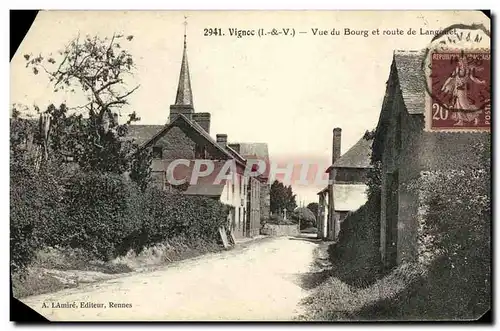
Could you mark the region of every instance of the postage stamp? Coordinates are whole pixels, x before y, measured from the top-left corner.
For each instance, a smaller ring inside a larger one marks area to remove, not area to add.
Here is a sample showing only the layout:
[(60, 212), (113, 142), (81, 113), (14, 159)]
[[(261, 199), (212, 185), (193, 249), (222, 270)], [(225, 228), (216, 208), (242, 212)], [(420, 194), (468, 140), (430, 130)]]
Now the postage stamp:
[(433, 130), (449, 130), (458, 129), (489, 130), (491, 126), (491, 104), (490, 99), (491, 87), (491, 62), (490, 51), (485, 49), (478, 50), (440, 50), (431, 53), (431, 73), (429, 77), (431, 90), (431, 103), (426, 110), (428, 129)]
[(425, 131), (489, 131), (491, 126), (491, 74), (490, 33), (483, 25), (472, 25), (456, 24), (450, 26), (434, 37), (426, 50), (422, 65), (426, 82)]

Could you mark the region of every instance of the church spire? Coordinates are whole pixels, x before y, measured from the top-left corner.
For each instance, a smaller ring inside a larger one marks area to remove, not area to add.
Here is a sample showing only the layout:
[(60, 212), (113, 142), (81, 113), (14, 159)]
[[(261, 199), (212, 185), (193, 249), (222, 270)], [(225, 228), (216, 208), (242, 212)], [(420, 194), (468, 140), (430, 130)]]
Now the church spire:
[[(189, 106), (193, 107), (193, 98), (192, 94), (190, 78), (187, 54), (186, 32), (187, 28), (187, 21), (184, 21), (184, 40), (183, 55), (181, 65), (178, 88), (176, 96), (175, 105)], [(184, 18), (187, 19), (187, 17)]]

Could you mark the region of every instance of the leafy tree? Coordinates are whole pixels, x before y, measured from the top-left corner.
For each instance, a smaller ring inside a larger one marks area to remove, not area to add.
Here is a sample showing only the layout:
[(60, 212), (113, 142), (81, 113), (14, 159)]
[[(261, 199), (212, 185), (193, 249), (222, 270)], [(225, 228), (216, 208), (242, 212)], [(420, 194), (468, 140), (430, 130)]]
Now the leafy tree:
[(270, 209), (272, 213), (280, 213), (284, 208), (289, 212), (293, 211), (297, 207), (296, 200), (296, 196), (293, 192), (291, 186), (286, 186), (282, 183), (276, 180), (275, 180), (271, 186), (270, 193)]
[(34, 122), (20, 116), (23, 110), (18, 108), (15, 104), (12, 108), (10, 122), (10, 170), (13, 171), (18, 172), (31, 166), (33, 167), (35, 162), (35, 157), (33, 149), (33, 142)]
[(315, 226), (316, 222), (316, 218), (312, 211), (308, 208), (300, 207), (295, 209), (292, 215), (292, 219), (298, 223), (300, 219), (301, 229), (302, 229), (313, 226)]
[(318, 214), (319, 204), (315, 202), (314, 202), (307, 204), (307, 208), (311, 211), (312, 211), (313, 214), (316, 218)]
[[(128, 114), (128, 120), (122, 124), (118, 122), (123, 106), (128, 104), (127, 99), (139, 86), (129, 89), (127, 80), (132, 77), (134, 72), (134, 64), (132, 56), (121, 45), (124, 35), (114, 34), (111, 38), (87, 37), (82, 40), (79, 36), (73, 40), (62, 50), (58, 52), (58, 57), (40, 55), (34, 58), (31, 53), (24, 56), (27, 63), (35, 75), (43, 71), (47, 74), (55, 92), (61, 90), (85, 95), (86, 104), (74, 107), (75, 113), (69, 115), (69, 108), (64, 104), (57, 108), (53, 105), (49, 106), (46, 112), (51, 115), (53, 124), (51, 148), (59, 153), (58, 157), (71, 157), (85, 170), (120, 173), (130, 170), (132, 156), (143, 155), (136, 152), (136, 147), (124, 138), (128, 131), (128, 126), (139, 119), (134, 112)], [(124, 39), (129, 43), (134, 37), (130, 36)]]

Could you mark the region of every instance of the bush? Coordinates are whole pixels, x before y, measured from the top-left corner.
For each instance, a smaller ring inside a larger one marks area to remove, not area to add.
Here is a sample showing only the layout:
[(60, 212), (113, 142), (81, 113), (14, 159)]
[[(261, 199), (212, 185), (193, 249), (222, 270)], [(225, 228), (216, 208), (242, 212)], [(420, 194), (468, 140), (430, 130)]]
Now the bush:
[[(423, 186), (424, 206), (427, 210), (421, 232), (419, 236), (421, 254), (426, 253), (431, 255), (429, 270), (429, 285), (440, 299), (436, 304), (435, 309), (436, 314), (445, 314), (451, 318), (476, 318), (490, 307), (491, 281), (491, 240), (490, 236), (491, 218), (490, 185), (490, 173), (488, 167), (484, 169), (461, 171), (451, 171), (444, 173), (429, 173), (423, 179)], [(439, 309), (436, 305), (447, 307), (446, 313)]]
[(81, 248), (104, 259), (110, 259), (126, 253), (131, 249), (140, 252), (143, 248), (164, 242), (168, 239), (182, 237), (192, 241), (202, 239), (211, 242), (217, 242), (219, 226), (226, 225), (227, 208), (221, 203), (208, 198), (169, 193), (155, 188), (151, 188), (142, 193), (138, 187), (132, 182), (119, 175), (87, 173), (73, 176), (68, 183), (65, 200), (68, 205), (68, 215), (67, 224), (60, 228), (55, 242), (67, 243), (74, 248)]
[(64, 220), (64, 207), (60, 200), (61, 188), (58, 177), (53, 174), (58, 172), (52, 168), (45, 168), (36, 174), (32, 168), (22, 166), (17, 163), (11, 163), (10, 175), (10, 234), (11, 266), (14, 272), (24, 268), (31, 262), (35, 255), (36, 250), (44, 245), (51, 236), (51, 224), (56, 224)]
[(290, 225), (295, 223), (289, 219), (285, 220), (281, 215), (279, 215), (274, 214), (270, 216), (268, 221), (266, 222), (270, 224), (283, 225)]
[(152, 188), (146, 191), (144, 220), (142, 226), (141, 236), (143, 238), (142, 246), (148, 246), (163, 242), (167, 238), (184, 237), (189, 240), (203, 239), (212, 242), (217, 241), (219, 236), (218, 230), (220, 226), (227, 226), (227, 207), (218, 201), (203, 197), (169, 193), (155, 188)]
[(173, 238), (185, 238), (185, 241), (193, 243), (193, 248), (201, 243), (216, 244), (219, 236), (218, 228), (227, 223), (227, 207), (218, 201), (202, 197), (195, 197), (169, 193), (153, 188), (142, 193), (135, 183), (121, 175), (105, 173), (83, 172), (75, 173), (67, 178), (53, 175), (63, 173), (48, 168), (36, 173), (26, 167), (11, 167), (11, 265), (14, 272), (25, 267), (32, 262), (37, 251), (45, 247), (68, 247), (82, 250), (93, 259), (109, 260), (115, 257), (126, 254), (130, 249), (140, 252), (143, 248), (164, 242)]
[(295, 223), (299, 223), (300, 220), (300, 224), (302, 230), (303, 229), (310, 227), (314, 227), (316, 224), (316, 218), (313, 212), (308, 208), (302, 207), (300, 207), (295, 209), (293, 213), (291, 213), (290, 217)]
[(117, 255), (127, 248), (123, 245), (125, 239), (140, 226), (142, 213), (139, 207), (141, 203), (141, 198), (137, 187), (121, 175), (88, 172), (74, 174), (67, 182), (65, 187), (64, 202), (67, 207), (66, 219), (52, 229), (50, 246), (62, 245), (74, 248), (80, 248), (97, 257), (107, 260)]
[(380, 277), (382, 272), (379, 249), (379, 233), (380, 225), (377, 213), (372, 211), (377, 207), (378, 201), (374, 195), (367, 203), (354, 212), (349, 214), (341, 224), (340, 231), (338, 237), (337, 243), (331, 247), (332, 262), (337, 266), (336, 271), (336, 276), (348, 283), (364, 287), (374, 282)]

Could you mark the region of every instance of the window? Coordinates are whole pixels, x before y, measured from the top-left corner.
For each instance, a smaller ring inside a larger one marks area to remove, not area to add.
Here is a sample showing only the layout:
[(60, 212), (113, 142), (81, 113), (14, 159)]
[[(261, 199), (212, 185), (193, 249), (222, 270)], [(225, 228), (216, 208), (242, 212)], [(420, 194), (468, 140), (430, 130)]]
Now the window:
[(232, 195), (234, 198), (235, 188), (235, 182), (237, 178), (236, 175), (233, 174), (231, 181), (232, 189)]
[(162, 159), (162, 147), (160, 146), (154, 146), (153, 149), (153, 153), (152, 153), (153, 158), (158, 159)]

